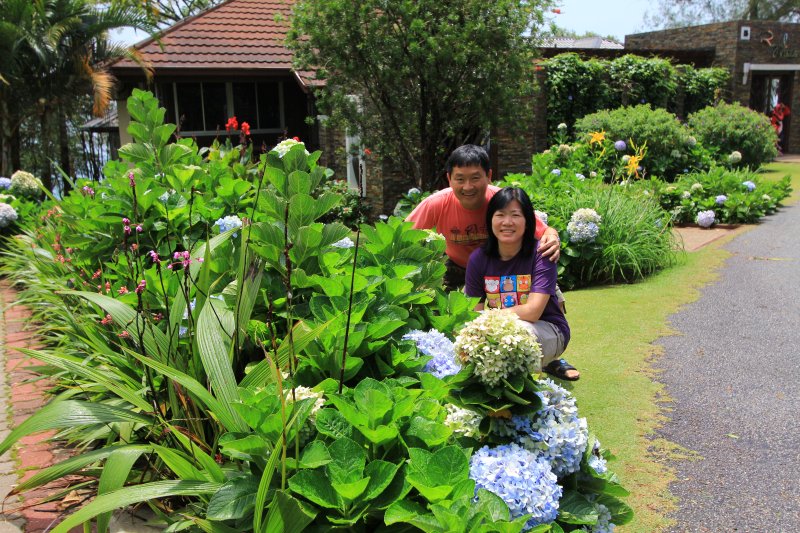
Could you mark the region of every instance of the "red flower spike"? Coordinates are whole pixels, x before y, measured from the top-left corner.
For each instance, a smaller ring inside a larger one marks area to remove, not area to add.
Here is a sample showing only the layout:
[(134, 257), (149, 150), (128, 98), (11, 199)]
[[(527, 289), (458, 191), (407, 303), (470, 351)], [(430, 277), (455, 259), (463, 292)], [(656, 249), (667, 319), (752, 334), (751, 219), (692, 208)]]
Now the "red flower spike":
[(250, 136), (250, 127), (249, 123), (245, 122), (242, 122), (241, 126), (241, 130), (244, 135), (246, 136)]

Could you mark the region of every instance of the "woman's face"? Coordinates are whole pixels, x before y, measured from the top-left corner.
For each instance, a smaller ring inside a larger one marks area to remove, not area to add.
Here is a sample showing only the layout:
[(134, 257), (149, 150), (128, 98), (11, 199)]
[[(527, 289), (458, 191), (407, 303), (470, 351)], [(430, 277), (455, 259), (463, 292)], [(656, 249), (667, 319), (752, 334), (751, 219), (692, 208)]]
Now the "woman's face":
[(512, 200), (505, 207), (494, 212), (492, 219), (492, 230), (500, 245), (510, 245), (521, 244), (525, 233), (525, 219), (521, 204), (516, 200)]

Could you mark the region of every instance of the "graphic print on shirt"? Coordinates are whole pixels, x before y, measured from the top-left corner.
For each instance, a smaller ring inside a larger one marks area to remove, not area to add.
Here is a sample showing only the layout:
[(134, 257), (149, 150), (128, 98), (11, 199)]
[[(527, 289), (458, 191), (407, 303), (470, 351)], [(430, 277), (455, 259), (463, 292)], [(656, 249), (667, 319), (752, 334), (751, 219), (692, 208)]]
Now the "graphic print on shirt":
[(476, 224), (469, 224), (465, 228), (451, 227), (450, 232), (452, 241), (459, 244), (472, 244), (485, 242), (488, 238), (488, 234), (484, 225), (480, 227)]
[(527, 302), (531, 286), (531, 275), (512, 275), (508, 276), (484, 276), (484, 290), (486, 294), (486, 308), (510, 308)]

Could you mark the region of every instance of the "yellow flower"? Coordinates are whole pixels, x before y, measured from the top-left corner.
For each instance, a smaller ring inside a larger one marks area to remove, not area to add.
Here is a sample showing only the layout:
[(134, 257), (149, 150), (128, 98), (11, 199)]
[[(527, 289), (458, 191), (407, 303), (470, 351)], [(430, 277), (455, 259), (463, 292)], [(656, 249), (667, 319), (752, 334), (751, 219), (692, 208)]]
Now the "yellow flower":
[(639, 176), (638, 168), (641, 160), (643, 156), (639, 155), (632, 155), (629, 160), (625, 167), (628, 174), (630, 176), (635, 174), (637, 178)]
[(591, 138), (590, 139), (590, 144), (602, 143), (605, 139), (605, 134), (604, 130), (599, 132), (594, 132), (590, 133)]

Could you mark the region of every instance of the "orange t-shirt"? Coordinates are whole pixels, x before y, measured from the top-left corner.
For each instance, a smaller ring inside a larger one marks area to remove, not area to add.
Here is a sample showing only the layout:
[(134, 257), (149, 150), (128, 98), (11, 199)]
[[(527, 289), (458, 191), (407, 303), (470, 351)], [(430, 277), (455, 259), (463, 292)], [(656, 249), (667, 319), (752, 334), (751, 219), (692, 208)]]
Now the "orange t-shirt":
[[(435, 229), (444, 236), (446, 241), (446, 253), (453, 262), (465, 268), (468, 262), (470, 254), (487, 240), (488, 236), (486, 225), (486, 207), (489, 201), (500, 188), (490, 184), (486, 191), (486, 203), (483, 209), (469, 210), (463, 208), (450, 187), (435, 193), (421, 202), (408, 216), (406, 220), (413, 222), (416, 229)], [(535, 237), (539, 240), (548, 227), (537, 216), (536, 220)]]

